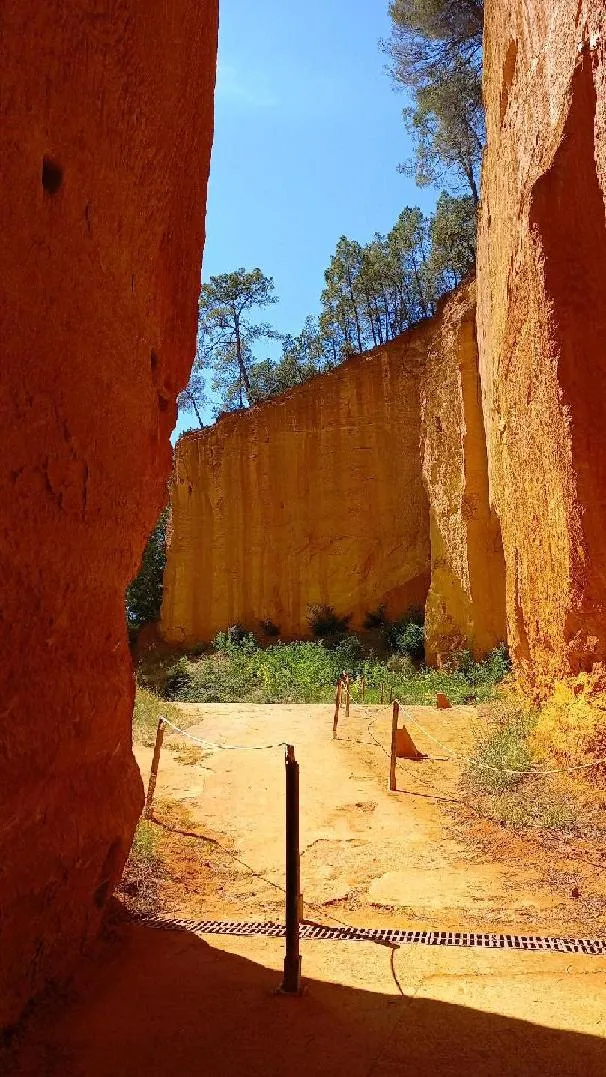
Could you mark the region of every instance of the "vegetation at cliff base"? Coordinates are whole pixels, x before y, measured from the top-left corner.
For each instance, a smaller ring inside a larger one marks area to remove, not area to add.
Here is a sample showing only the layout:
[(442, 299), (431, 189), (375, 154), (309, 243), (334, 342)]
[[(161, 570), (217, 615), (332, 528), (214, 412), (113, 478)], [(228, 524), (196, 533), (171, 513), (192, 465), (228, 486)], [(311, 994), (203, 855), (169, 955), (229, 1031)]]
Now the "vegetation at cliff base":
[(479, 812), (515, 829), (575, 831), (588, 836), (594, 832), (603, 834), (601, 778), (601, 768), (580, 769), (590, 761), (586, 752), (580, 765), (574, 749), (568, 758), (559, 757), (553, 741), (544, 742), (541, 732), (552, 713), (553, 703), (541, 708), (533, 708), (528, 701), (507, 691), (480, 711), (474, 723), (474, 741), (462, 778), (464, 795), (472, 794)]
[(191, 657), (183, 656), (167, 671), (163, 693), (169, 699), (185, 702), (328, 703), (333, 700), (338, 677), (346, 671), (352, 679), (352, 700), (361, 701), (362, 677), (364, 681), (364, 698), (367, 703), (389, 702), (392, 697), (409, 704), (434, 704), (437, 693), (444, 692), (453, 704), (489, 699), (495, 686), (509, 670), (505, 648), (498, 648), (483, 662), (474, 662), (466, 652), (458, 655), (448, 669), (436, 670), (417, 665), (406, 649), (409, 643), (418, 649), (418, 631), (408, 639), (405, 630), (403, 648), (383, 658), (366, 652), (356, 635), (344, 635), (339, 640), (278, 643), (261, 649), (252, 634), (232, 635), (228, 632), (220, 633), (208, 653)]

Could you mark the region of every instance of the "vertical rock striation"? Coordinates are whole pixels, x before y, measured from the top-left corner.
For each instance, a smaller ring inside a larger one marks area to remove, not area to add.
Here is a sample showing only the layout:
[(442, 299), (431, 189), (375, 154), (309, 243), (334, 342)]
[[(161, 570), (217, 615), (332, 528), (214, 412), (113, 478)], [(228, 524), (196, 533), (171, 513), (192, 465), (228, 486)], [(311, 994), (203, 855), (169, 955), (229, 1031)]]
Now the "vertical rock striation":
[(513, 0), (509, 5), (490, 0), (486, 4), (485, 73), (488, 143), (484, 164), (478, 266), (478, 328), (491, 488), (502, 525), (506, 565), (508, 633), (516, 667), (523, 684), (539, 696), (548, 692), (556, 679), (581, 672), (606, 659), (606, 229), (604, 193), (606, 189), (606, 3), (602, 0)]
[(431, 545), (431, 585), (426, 604), (426, 661), (438, 664), (458, 649), (468, 649), (479, 659), (506, 638), (505, 611), (505, 573), (499, 523), (489, 504), (486, 449), (482, 411), (475, 324), (475, 282), (457, 290), (443, 304), (429, 349), (423, 391), (423, 471), (429, 501)]
[(249, 411), (224, 417), (213, 428), (181, 438), (176, 450), (176, 472), (172, 488), (172, 533), (168, 551), (161, 629), (166, 640), (185, 645), (206, 641), (230, 624), (239, 623), (257, 632), (260, 619), (270, 619), (287, 638), (309, 635), (308, 615), (310, 604), (332, 605), (340, 615), (352, 614), (351, 627), (360, 628), (367, 613), (384, 603), (390, 616), (424, 603), (429, 583), (429, 521), (419, 453), (421, 386), (428, 344), (435, 327), (431, 320), (386, 346), (350, 359), (341, 366)]
[(0, 258), (2, 378), (0, 397), (2, 524), (0, 532), (0, 652), (2, 656), (0, 743), (0, 1026), (16, 1018), (25, 1002), (49, 980), (65, 973), (98, 925), (101, 912), (126, 856), (143, 797), (131, 747), (133, 680), (123, 612), (124, 588), (135, 572), (146, 537), (162, 507), (171, 461), (169, 437), (175, 418), (175, 395), (185, 382), (194, 352), (205, 195), (211, 143), (217, 24), (216, 0), (125, 0), (65, 5), (56, 0), (36, 4), (9, 0), (2, 4), (1, 140), (3, 181)]

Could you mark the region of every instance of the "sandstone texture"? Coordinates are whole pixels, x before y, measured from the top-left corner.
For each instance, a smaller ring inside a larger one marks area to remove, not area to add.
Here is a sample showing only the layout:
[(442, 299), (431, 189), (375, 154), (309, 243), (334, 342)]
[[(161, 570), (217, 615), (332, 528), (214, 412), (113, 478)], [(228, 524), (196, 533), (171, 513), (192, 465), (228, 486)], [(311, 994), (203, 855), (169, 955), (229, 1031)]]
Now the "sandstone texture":
[(124, 588), (136, 571), (145, 540), (165, 500), (176, 393), (185, 383), (194, 352), (205, 195), (211, 144), (217, 22), (216, 0), (109, 0), (31, 3), (7, 0), (2, 5), (1, 141), (3, 196), (0, 211), (0, 338), (2, 353), (0, 400), (2, 520), (0, 535), (0, 652), (2, 656), (0, 744), (0, 1026), (15, 1020), (26, 1001), (48, 981), (64, 974), (98, 926), (101, 911), (122, 868), (142, 801), (141, 783), (131, 750), (132, 675), (123, 611)]
[(429, 348), (423, 388), (423, 416), (422, 439), (423, 469), (430, 510), (431, 558), (431, 585), (426, 604), (426, 658), (430, 664), (440, 664), (460, 648), (469, 649), (476, 658), (482, 657), (506, 638), (505, 611), (505, 572), (499, 522), (489, 503), (487, 466), (475, 326), (475, 282), (459, 289), (443, 304)]
[(175, 475), (172, 487), (172, 533), (169, 544), (161, 625), (164, 638), (182, 646), (210, 640), (219, 631), (236, 622), (258, 633), (260, 620), (269, 619), (280, 628), (283, 638), (309, 636), (308, 608), (316, 603), (333, 606), (339, 615), (351, 615), (351, 627), (360, 629), (367, 613), (382, 604), (393, 617), (423, 603), (430, 583), (429, 516), (420, 460), (420, 393), (429, 341), (435, 328), (431, 320), (380, 349), (348, 359), (343, 365), (249, 411), (226, 416), (210, 429), (184, 436), (177, 445)]
[(606, 658), (606, 220), (606, 3), (602, 0), (487, 0), (484, 56), (488, 143), (484, 162), (478, 268), (478, 329), (491, 491), (502, 525), (506, 572), (508, 637), (521, 683), (539, 697), (548, 693), (556, 680), (587, 671)]

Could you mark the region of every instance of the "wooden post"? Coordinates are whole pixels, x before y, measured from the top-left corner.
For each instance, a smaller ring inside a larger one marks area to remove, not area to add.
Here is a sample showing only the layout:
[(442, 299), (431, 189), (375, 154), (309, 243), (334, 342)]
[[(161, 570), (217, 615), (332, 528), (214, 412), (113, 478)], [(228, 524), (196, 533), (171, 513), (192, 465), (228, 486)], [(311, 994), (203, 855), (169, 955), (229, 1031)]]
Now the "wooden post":
[(396, 752), (397, 734), (399, 715), (399, 705), (398, 701), (393, 701), (392, 724), (390, 761), (389, 784), (390, 791), (396, 791)]
[(348, 674), (346, 677), (345, 712), (345, 716), (349, 718), (350, 710), (350, 678)]
[(335, 699), (335, 709), (333, 721), (333, 739), (336, 739), (337, 735), (337, 731), (341, 701), (342, 682), (340, 676), (337, 685)]
[(361, 702), (364, 703), (365, 697), (365, 680), (364, 676), (361, 676)]
[(299, 815), (299, 768), (292, 745), (287, 745), (285, 758), (286, 780), (286, 899), (285, 907), (286, 949), (284, 963), (284, 976), (281, 988), (282, 992), (290, 994), (301, 994), (301, 957), (299, 950), (301, 903), (300, 884)]
[(163, 741), (165, 722), (163, 718), (160, 718), (158, 724), (156, 738), (147, 793), (143, 816), (148, 819), (151, 815), (153, 800), (157, 779), (160, 757)]

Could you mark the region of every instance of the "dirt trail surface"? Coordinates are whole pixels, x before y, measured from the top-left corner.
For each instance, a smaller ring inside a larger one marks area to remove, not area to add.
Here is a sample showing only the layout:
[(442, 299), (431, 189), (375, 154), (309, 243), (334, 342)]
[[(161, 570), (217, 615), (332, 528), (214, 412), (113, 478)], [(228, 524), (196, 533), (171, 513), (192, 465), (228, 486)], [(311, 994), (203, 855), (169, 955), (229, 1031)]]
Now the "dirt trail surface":
[[(277, 996), (284, 942), (264, 937), (197, 936), (118, 921), (83, 967), (68, 994), (41, 1004), (21, 1034), (8, 1072), (56, 1077), (169, 1077), (198, 1074), (257, 1077), (386, 1077), (395, 1074), (440, 1077), (528, 1075), (535, 1077), (598, 1077), (606, 1068), (606, 959), (582, 955), (406, 946), (396, 949), (366, 942), (302, 941), (304, 996), (296, 999)], [(398, 762), (398, 793), (387, 792), (389, 709), (355, 707), (350, 718), (341, 717), (338, 741), (332, 742), (330, 707), (221, 705), (183, 709), (191, 735), (222, 743), (258, 745), (286, 740), (294, 743), (300, 764), (302, 876), (306, 915), (313, 920), (390, 926), (504, 930), (554, 934), (568, 922), (565, 895), (543, 883), (542, 867), (481, 853), (464, 839), (456, 761)], [(157, 819), (166, 827), (183, 830), (184, 866), (175, 864), (170, 915), (246, 920), (281, 919), (283, 870), (284, 763), (282, 750), (202, 753), (201, 763), (178, 736), (168, 736), (159, 769)], [(445, 716), (428, 708), (402, 709), (451, 750), (464, 754), (474, 711), (456, 707)], [(410, 730), (422, 751), (447, 754), (409, 722)], [(138, 748), (139, 763), (146, 778), (152, 751)], [(171, 799), (187, 810), (187, 828), (170, 807)]]
[[(306, 915), (311, 919), (361, 925), (553, 934), (588, 934), (586, 920), (567, 891), (546, 886), (544, 858), (534, 865), (515, 847), (483, 854), (468, 840), (470, 828), (478, 825), (473, 805), (459, 789), (460, 759), (468, 752), (475, 708), (459, 706), (443, 712), (427, 707), (403, 707), (400, 715), (421, 751), (431, 757), (420, 763), (398, 760), (396, 793), (388, 792), (388, 751), (391, 733), (391, 707), (353, 707), (349, 719), (341, 713), (337, 741), (332, 741), (332, 710), (328, 706), (226, 704), (182, 707), (189, 735), (218, 744), (249, 746), (293, 742), (300, 767), (301, 875)], [(228, 919), (282, 918), (283, 900), (279, 887), (284, 883), (284, 750), (211, 751), (198, 765), (182, 765), (188, 742), (179, 735), (169, 735), (159, 768), (157, 820), (172, 827), (161, 798), (179, 803), (187, 812), (189, 831), (218, 843), (203, 845), (221, 876), (214, 871), (202, 888), (188, 884), (175, 888), (173, 910), (176, 915)], [(151, 763), (152, 749), (137, 748), (136, 754), (145, 780)], [(592, 919), (591, 930), (604, 930), (604, 925)]]

